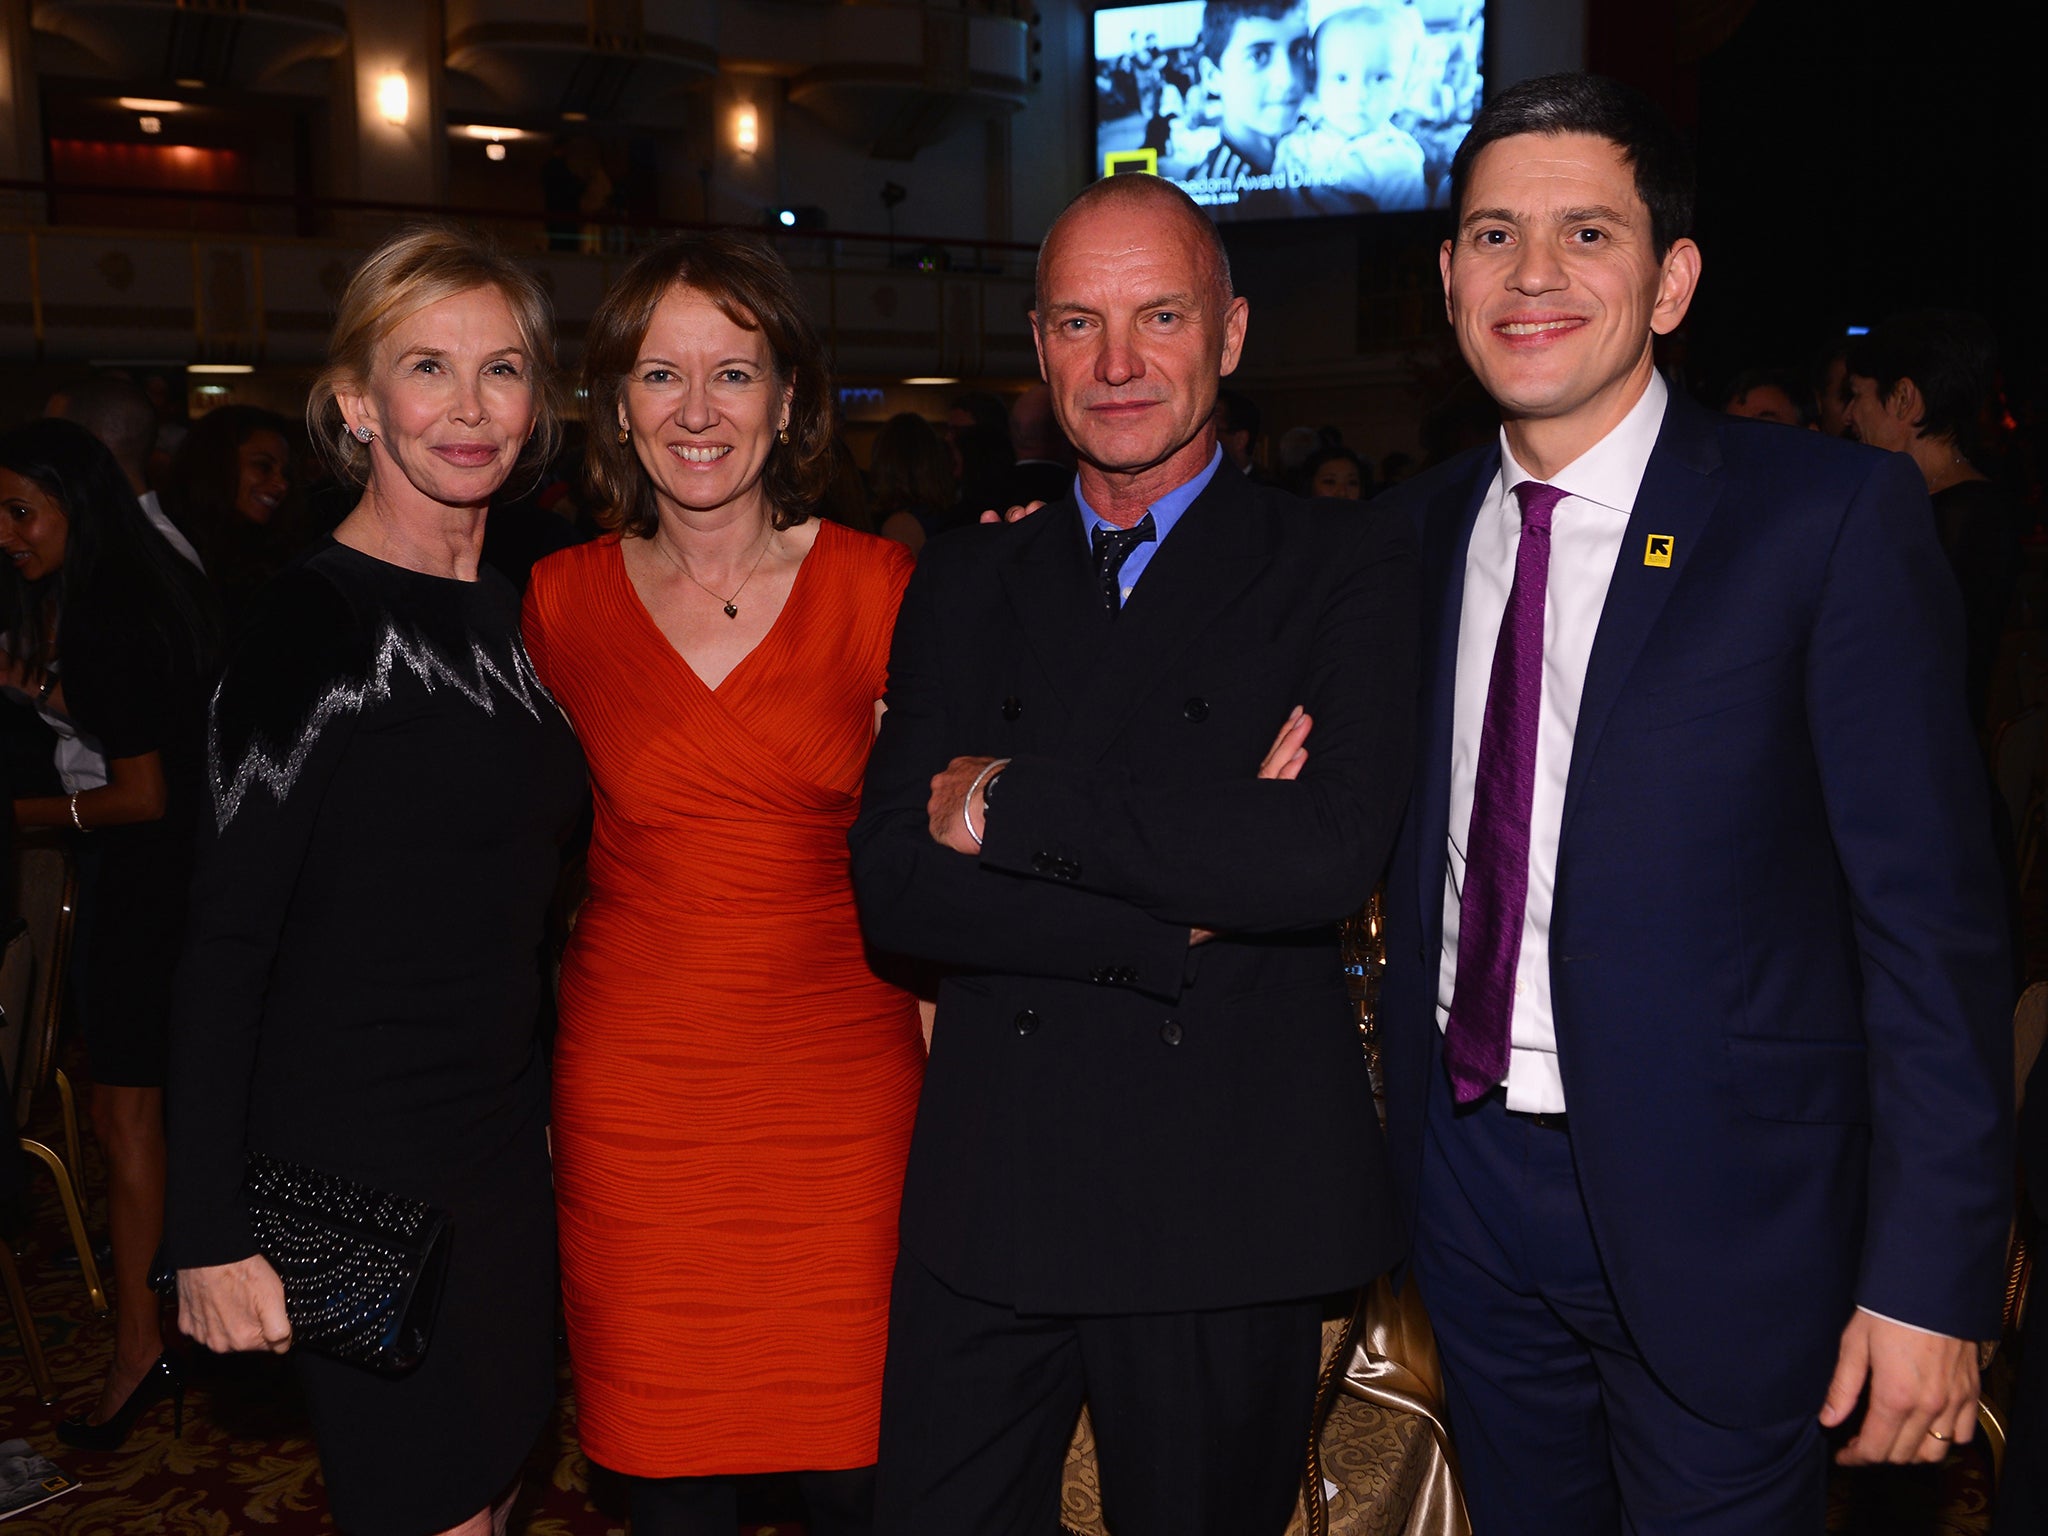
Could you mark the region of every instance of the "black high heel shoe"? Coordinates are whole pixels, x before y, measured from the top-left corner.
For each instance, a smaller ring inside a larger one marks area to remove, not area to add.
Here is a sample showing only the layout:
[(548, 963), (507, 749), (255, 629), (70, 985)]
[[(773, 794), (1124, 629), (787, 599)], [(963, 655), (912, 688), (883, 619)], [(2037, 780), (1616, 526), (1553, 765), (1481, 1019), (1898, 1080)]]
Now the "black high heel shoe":
[(60, 1441), (75, 1448), (97, 1451), (117, 1451), (126, 1441), (139, 1417), (168, 1395), (174, 1404), (174, 1435), (182, 1435), (183, 1376), (170, 1355), (165, 1352), (157, 1360), (117, 1410), (102, 1422), (93, 1423), (82, 1417), (70, 1417), (58, 1423), (55, 1433)]

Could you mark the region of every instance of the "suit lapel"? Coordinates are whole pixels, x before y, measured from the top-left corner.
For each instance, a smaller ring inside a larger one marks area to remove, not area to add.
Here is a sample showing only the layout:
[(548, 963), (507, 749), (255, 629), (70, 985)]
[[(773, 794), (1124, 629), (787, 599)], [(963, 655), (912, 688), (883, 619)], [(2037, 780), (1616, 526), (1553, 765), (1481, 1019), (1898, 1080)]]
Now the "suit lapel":
[(1088, 688), (1109, 628), (1092, 588), (1092, 564), (1083, 534), (1078, 506), (1070, 495), (1047, 506), (1015, 531), (1016, 543), (1000, 570), (1001, 581), (1029, 647), (1037, 656), (1055, 692), (1070, 710)]
[(1270, 559), (1269, 534), (1252, 490), (1226, 461), (1153, 554), (1138, 584), (1114, 622), (1099, 626), (1100, 646), (1093, 659), (1089, 685), (1077, 701), (1066, 749), (1082, 761), (1096, 760), (1109, 748), (1135, 706), (1154, 691), (1158, 678), (1187, 644), (1263, 571)]
[(1469, 476), (1438, 495), (1425, 510), (1425, 527), (1421, 530), (1424, 625), (1420, 678), (1422, 763), (1416, 780), (1415, 831), (1418, 888), (1424, 932), (1424, 957), (1441, 949), (1441, 897), (1445, 875), (1457, 659), (1466, 558), (1477, 515), (1501, 464), (1498, 444), (1477, 454)]
[[(1626, 529), (1595, 636), (1582, 692), (1567, 782), (1561, 836), (1568, 835), (1582, 788), (1610, 715), (1658, 617), (1692, 559), (1722, 493), (1719, 447), (1707, 412), (1673, 391)], [(1647, 563), (1650, 539), (1670, 539), (1668, 567)]]

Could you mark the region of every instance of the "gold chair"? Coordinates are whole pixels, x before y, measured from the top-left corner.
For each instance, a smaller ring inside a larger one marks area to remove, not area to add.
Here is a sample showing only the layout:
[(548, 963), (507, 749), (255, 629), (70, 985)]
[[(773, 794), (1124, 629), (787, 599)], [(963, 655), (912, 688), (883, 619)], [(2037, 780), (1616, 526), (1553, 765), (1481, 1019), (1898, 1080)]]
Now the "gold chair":
[[(33, 978), (33, 947), (26, 925), (16, 918), (0, 952), (0, 1087), (12, 1079), (10, 1072), (26, 1015)], [(44, 1404), (54, 1401), (54, 1386), (41, 1343), (38, 1328), (21, 1281), (13, 1251), (5, 1242), (0, 1242), (0, 1287), (5, 1290), (14, 1317), (33, 1385)]]
[[(1994, 1487), (2002, 1472), (2013, 1384), (2008, 1360), (2000, 1345), (2017, 1337), (2024, 1320), (2033, 1259), (2020, 1223), (2016, 1218), (2009, 1237), (2000, 1338), (1980, 1345), (1980, 1367), (1984, 1379), (1978, 1407), (1978, 1423), (1992, 1458)], [(2026, 1083), (2048, 1039), (2048, 982), (2036, 982), (2027, 987), (2014, 1010), (2015, 1110), (2024, 1108)], [(2022, 1183), (2018, 1190), (2018, 1205), (2023, 1211), (2029, 1196)]]
[[(1413, 1284), (1397, 1295), (1384, 1277), (1361, 1295), (1342, 1299), (1324, 1318), (1322, 1367), (1300, 1486), (1285, 1536), (1471, 1536), (1441, 1416), (1435, 1346)], [(1061, 1527), (1066, 1536), (1113, 1536), (1104, 1523), (1092, 1425), (1084, 1405), (1063, 1473)]]
[(17, 853), (19, 909), (34, 951), (34, 983), (23, 1024), (13, 1082), (17, 1123), (25, 1127), (36, 1102), (53, 1081), (58, 1093), (65, 1155), (30, 1135), (22, 1134), (19, 1145), (49, 1168), (56, 1182), (92, 1307), (104, 1315), (109, 1307), (84, 1219), (80, 1188), (83, 1164), (75, 1096), (68, 1076), (55, 1062), (77, 895), (75, 860), (59, 840), (25, 836)]
[[(1441, 1365), (1421, 1297), (1413, 1279), (1397, 1294), (1385, 1276), (1326, 1315), (1323, 1328), (1323, 1362), (1300, 1490), (1286, 1536), (1471, 1536), (1442, 1407)], [(1379, 891), (1341, 930), (1341, 950), (1354, 1010), (1377, 1098), (1381, 1094), (1376, 1024), (1377, 985), (1386, 965)], [(1085, 1405), (1068, 1455), (1062, 1486), (1062, 1527), (1067, 1536), (1110, 1536), (1102, 1520), (1094, 1437)]]

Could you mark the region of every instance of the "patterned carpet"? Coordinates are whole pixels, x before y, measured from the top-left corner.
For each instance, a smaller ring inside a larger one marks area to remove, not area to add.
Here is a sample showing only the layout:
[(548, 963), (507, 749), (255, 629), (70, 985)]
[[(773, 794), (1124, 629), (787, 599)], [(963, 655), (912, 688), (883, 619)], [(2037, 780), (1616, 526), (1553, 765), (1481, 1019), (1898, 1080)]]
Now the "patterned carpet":
[[(36, 1398), (13, 1318), (0, 1301), (0, 1441), (19, 1435), (85, 1486), (5, 1524), (6, 1536), (240, 1536), (244, 1533), (296, 1536), (333, 1531), (294, 1378), (280, 1360), (196, 1358), (186, 1398), (183, 1435), (174, 1437), (169, 1403), (152, 1410), (120, 1453), (94, 1454), (63, 1447), (52, 1433), (57, 1418), (87, 1406), (112, 1347), (112, 1321), (93, 1316), (75, 1265), (62, 1267), (70, 1245), (51, 1179), (37, 1165), (31, 1177), (33, 1220), (17, 1247), (20, 1268), (57, 1390), (58, 1406), (45, 1409)], [(1881, 1469), (1833, 1478), (1827, 1529), (1838, 1536), (1984, 1536), (1991, 1489), (1988, 1459), (1973, 1447), (1935, 1469)], [(626, 1536), (622, 1500), (600, 1471), (596, 1488), (575, 1440), (573, 1398), (564, 1359), (557, 1415), (530, 1459), (512, 1529), (524, 1536)], [(789, 1487), (765, 1480), (749, 1488), (742, 1511), (752, 1536), (801, 1536)], [(103, 1189), (96, 1150), (87, 1136), (88, 1186)], [(94, 1233), (105, 1233), (104, 1213), (95, 1207), (88, 1220)], [(48, 1140), (55, 1127), (35, 1126)]]
[[(15, 1252), (59, 1399), (53, 1409), (38, 1402), (13, 1316), (0, 1296), (0, 1441), (20, 1436), (85, 1486), (4, 1523), (5, 1536), (243, 1536), (304, 1536), (333, 1530), (297, 1382), (283, 1360), (253, 1357), (218, 1359), (193, 1351), (182, 1435), (174, 1436), (171, 1404), (161, 1404), (144, 1417), (121, 1452), (100, 1455), (64, 1447), (53, 1434), (57, 1419), (88, 1407), (113, 1346), (113, 1324), (94, 1315), (74, 1261), (64, 1268), (71, 1246), (52, 1180), (38, 1163), (31, 1172), (32, 1219)], [(624, 1536), (623, 1499), (600, 1469), (596, 1491), (575, 1439), (573, 1398), (564, 1357), (557, 1414), (529, 1460), (511, 1529), (525, 1536)], [(765, 1480), (747, 1490), (742, 1512), (751, 1536), (801, 1536), (788, 1487)], [(87, 1133), (88, 1187), (104, 1190), (96, 1151)], [(104, 1213), (96, 1199), (87, 1221), (94, 1234), (105, 1234)], [(30, 1127), (55, 1145), (55, 1125)]]

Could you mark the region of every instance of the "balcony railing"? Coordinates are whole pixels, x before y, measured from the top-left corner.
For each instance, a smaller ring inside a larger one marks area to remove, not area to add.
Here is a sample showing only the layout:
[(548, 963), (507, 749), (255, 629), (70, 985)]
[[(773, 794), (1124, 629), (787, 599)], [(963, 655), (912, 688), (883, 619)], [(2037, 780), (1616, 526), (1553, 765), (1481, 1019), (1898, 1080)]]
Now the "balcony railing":
[[(0, 271), (24, 276), (0, 287), (0, 356), (61, 360), (147, 355), (205, 362), (308, 364), (319, 361), (339, 292), (362, 255), (391, 228), (408, 221), (441, 217), (488, 230), (507, 250), (531, 262), (553, 295), (565, 361), (576, 357), (590, 316), (610, 282), (634, 255), (674, 232), (723, 226), (616, 217), (572, 223), (500, 209), (237, 192), (196, 193), (152, 187), (0, 180), (0, 195), (26, 211), (41, 202), (63, 213), (64, 223), (0, 222)], [(842, 374), (918, 374), (1014, 379), (1035, 371), (1027, 322), (1034, 248), (1016, 242), (768, 227), (750, 229), (775, 245), (798, 278)]]

